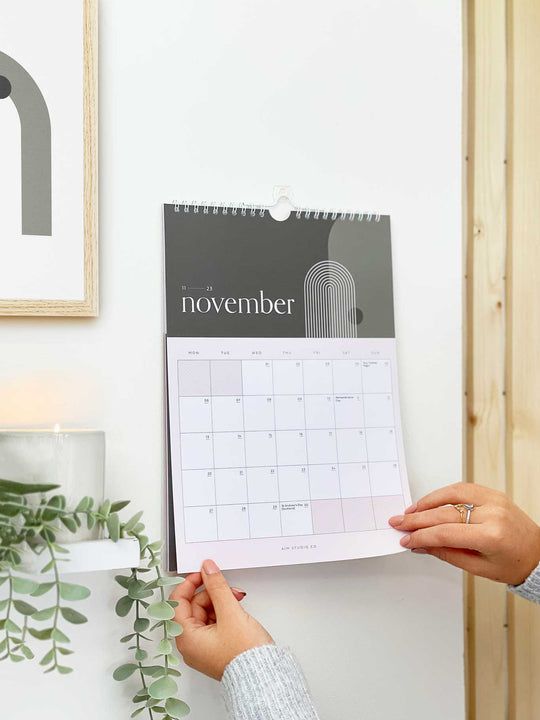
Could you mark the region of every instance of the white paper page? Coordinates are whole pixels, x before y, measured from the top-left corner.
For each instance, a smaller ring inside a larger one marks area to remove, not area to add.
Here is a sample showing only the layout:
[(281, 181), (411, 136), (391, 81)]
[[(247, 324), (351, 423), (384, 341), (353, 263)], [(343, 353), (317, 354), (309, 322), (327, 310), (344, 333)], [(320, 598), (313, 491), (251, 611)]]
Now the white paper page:
[(223, 569), (329, 561), (382, 555), (401, 551), (400, 534), (388, 526), (388, 517), (401, 513), (410, 501), (402, 436), (394, 339), (288, 338), (169, 338), (167, 342), (171, 463), (178, 572), (196, 571), (206, 557), (213, 557)]

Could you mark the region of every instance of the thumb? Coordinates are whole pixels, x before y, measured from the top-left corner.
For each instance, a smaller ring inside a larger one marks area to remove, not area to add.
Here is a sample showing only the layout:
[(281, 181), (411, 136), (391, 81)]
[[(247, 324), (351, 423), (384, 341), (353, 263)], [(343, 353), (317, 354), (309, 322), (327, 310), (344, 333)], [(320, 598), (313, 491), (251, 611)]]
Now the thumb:
[(226, 615), (239, 610), (240, 606), (225, 578), (215, 562), (207, 558), (203, 563), (201, 570), (202, 578), (206, 589), (214, 607), (216, 615), (216, 619), (224, 618)]

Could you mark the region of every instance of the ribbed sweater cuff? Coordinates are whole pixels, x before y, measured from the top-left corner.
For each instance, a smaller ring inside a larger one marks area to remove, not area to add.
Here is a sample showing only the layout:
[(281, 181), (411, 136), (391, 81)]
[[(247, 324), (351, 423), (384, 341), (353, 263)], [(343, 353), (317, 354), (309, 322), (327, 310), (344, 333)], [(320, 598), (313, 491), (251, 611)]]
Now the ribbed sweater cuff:
[(247, 651), (235, 658), (226, 668), (222, 680), (225, 703), (230, 716), (234, 720), (317, 720), (317, 714), (313, 706), (301, 668), (289, 650), (272, 645), (265, 645)]
[(514, 593), (530, 601), (540, 603), (540, 564), (522, 584), (517, 586), (510, 586), (510, 590)]

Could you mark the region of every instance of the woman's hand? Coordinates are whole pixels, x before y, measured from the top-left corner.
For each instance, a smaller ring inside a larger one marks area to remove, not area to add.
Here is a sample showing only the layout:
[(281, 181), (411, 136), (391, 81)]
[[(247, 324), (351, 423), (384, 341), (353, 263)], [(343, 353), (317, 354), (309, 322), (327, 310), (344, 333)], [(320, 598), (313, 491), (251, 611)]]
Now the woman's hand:
[[(519, 585), (527, 578), (540, 562), (540, 527), (502, 493), (474, 484), (460, 483), (443, 488), (427, 495), (405, 511), (405, 515), (389, 518), (390, 525), (400, 531), (408, 533), (401, 540), (401, 544), (415, 552), (429, 554), (476, 575), (513, 585)], [(469, 524), (462, 523), (459, 512), (452, 505), (460, 503), (474, 504)]]
[[(247, 650), (259, 646), (274, 642), (265, 629), (240, 606), (240, 601), (246, 594), (242, 591), (230, 588), (225, 578), (213, 560), (205, 560), (201, 572), (188, 575), (184, 582), (175, 588), (170, 597), (178, 602), (174, 619), (183, 626), (183, 633), (176, 640), (178, 649), (187, 665), (219, 681), (227, 665), (237, 656)], [(204, 583), (205, 590), (195, 592)]]

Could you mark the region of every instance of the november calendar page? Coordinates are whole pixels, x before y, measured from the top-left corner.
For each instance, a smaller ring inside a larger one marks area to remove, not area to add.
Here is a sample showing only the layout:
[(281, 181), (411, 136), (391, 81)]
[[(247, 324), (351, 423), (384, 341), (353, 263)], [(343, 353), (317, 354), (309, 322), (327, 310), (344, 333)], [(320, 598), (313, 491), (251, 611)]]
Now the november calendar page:
[(181, 573), (199, 569), (202, 560), (211, 556), (225, 569), (352, 559), (400, 552), (399, 534), (388, 526), (388, 517), (401, 513), (410, 502), (400, 416), (393, 303), (390, 217), (293, 212), (286, 221), (277, 221), (265, 210), (165, 205), (165, 250), (169, 489), (168, 528), (169, 568)]

